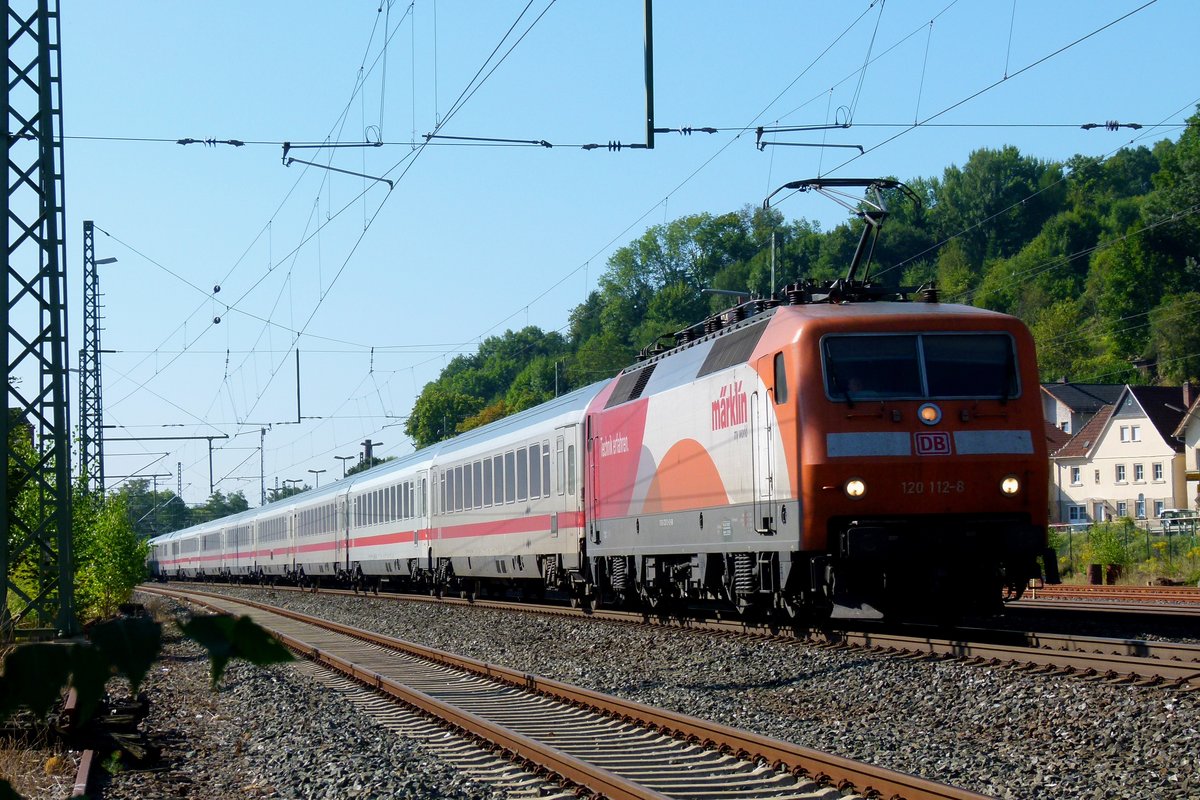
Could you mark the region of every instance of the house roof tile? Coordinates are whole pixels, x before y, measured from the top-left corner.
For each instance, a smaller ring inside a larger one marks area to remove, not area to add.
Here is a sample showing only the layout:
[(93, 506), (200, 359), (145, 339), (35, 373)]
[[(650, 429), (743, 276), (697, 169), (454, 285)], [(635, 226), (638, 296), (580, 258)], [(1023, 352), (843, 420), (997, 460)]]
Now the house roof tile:
[(1091, 419), (1064, 445), (1052, 453), (1052, 458), (1086, 458), (1092, 446), (1096, 443), (1112, 415), (1115, 405), (1103, 405)]

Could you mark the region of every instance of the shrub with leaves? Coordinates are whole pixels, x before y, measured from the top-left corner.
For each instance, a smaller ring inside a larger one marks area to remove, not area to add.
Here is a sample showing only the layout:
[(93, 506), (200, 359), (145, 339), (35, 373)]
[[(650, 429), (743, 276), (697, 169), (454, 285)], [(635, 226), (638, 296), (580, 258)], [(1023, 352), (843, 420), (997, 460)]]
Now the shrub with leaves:
[(1127, 566), (1132, 560), (1126, 541), (1125, 524), (1097, 523), (1088, 528), (1085, 550), (1085, 557), (1088, 563)]
[[(108, 681), (116, 676), (126, 677), (135, 693), (162, 649), (162, 625), (149, 617), (127, 617), (96, 624), (89, 630), (89, 641), (27, 643), (13, 648), (4, 659), (0, 685), (0, 723), (24, 707), (42, 719), (58, 704), (67, 688), (76, 690), (78, 722), (87, 722), (104, 698)], [(194, 640), (207, 650), (212, 663), (212, 685), (217, 687), (230, 659), (239, 658), (258, 665), (290, 661), (293, 657), (285, 647), (249, 618), (211, 615), (193, 617), (189, 621), (176, 623), (185, 636)], [(6, 781), (0, 778), (0, 800), (21, 800)]]

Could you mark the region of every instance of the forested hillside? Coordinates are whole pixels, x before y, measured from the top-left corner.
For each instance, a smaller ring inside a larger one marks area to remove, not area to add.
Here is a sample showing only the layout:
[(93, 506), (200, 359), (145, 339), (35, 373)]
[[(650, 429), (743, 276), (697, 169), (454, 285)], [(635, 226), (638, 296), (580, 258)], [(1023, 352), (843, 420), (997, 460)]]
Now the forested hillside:
[[(887, 194), (889, 216), (876, 249), (871, 276), (892, 286), (915, 286), (936, 280), (944, 301), (966, 303), (1014, 314), (1027, 322), (1037, 338), (1042, 379), (1099, 382), (1177, 382), (1200, 375), (1200, 112), (1177, 140), (1122, 150), (1105, 160), (1078, 155), (1064, 163), (1042, 161), (1012, 148), (974, 151), (963, 166), (949, 166), (940, 178), (901, 177), (922, 200), (919, 204), (897, 191)], [(691, 215), (648, 229), (640, 238), (613, 253), (595, 291), (572, 312), (566, 336), (532, 327), (486, 339), (475, 354), (456, 357), (420, 394), (405, 429), (418, 448), (552, 398), (558, 393), (613, 375), (633, 360), (637, 350), (731, 304), (729, 298), (702, 292), (709, 288), (770, 294), (772, 232), (776, 242), (776, 288), (805, 279), (823, 280), (843, 276), (858, 239), (859, 227), (850, 221), (825, 232), (808, 220), (787, 221), (779, 211), (747, 207), (735, 212)]]

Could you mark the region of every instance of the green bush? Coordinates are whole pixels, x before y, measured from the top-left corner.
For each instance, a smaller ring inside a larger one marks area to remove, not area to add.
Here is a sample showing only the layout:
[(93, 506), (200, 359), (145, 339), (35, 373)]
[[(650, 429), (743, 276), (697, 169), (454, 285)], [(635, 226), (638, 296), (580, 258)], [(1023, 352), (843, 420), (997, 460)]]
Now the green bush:
[(1126, 540), (1127, 520), (1123, 520), (1117, 523), (1097, 523), (1088, 528), (1084, 550), (1085, 562), (1095, 564), (1128, 566), (1132, 560)]

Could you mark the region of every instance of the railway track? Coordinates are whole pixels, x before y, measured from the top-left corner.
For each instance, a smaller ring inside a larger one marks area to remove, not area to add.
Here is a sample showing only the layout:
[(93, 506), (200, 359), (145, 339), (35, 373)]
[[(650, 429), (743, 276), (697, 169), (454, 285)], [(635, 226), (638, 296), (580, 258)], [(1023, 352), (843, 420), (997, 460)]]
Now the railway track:
[(1056, 584), (1029, 589), (1025, 596), (1030, 602), (1047, 600), (1130, 601), (1159, 604), (1181, 604), (1185, 607), (1190, 606), (1191, 613), (1200, 614), (1200, 587), (1180, 586), (1149, 586), (1079, 585)]
[(981, 798), (977, 794), (723, 726), (405, 642), (241, 598), (143, 586), (143, 590), (195, 602), (226, 613), (245, 613), (275, 633), (285, 644), (313, 661), (337, 670), (503, 752), (537, 772), (548, 773), (590, 795), (612, 798), (709, 797), (864, 797), (911, 798)]
[[(469, 606), (568, 617), (584, 617), (631, 625), (656, 624), (681, 628), (706, 634), (782, 639), (815, 646), (861, 649), (904, 656), (956, 659), (970, 663), (1025, 670), (1037, 670), (1090, 679), (1163, 687), (1187, 692), (1200, 689), (1200, 645), (1170, 642), (963, 627), (948, 634), (945, 629), (861, 630), (807, 626), (784, 628), (738, 620), (700, 619), (663, 616), (647, 617), (644, 613), (609, 610), (596, 611), (493, 600), (467, 600), (458, 598), (381, 594), (380, 599)], [(322, 589), (321, 594), (365, 597), (352, 591)], [(302, 591), (293, 588), (276, 588), (271, 591)]]

